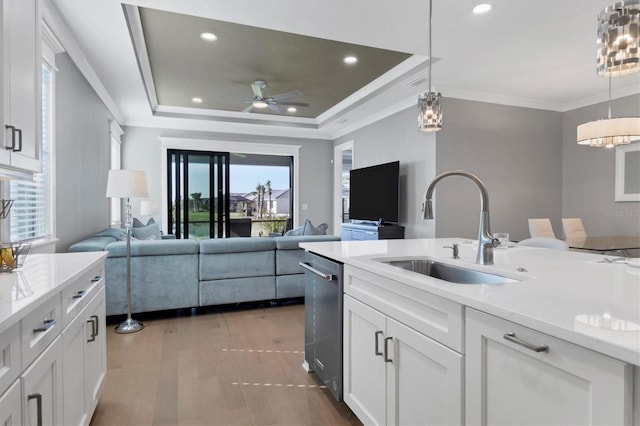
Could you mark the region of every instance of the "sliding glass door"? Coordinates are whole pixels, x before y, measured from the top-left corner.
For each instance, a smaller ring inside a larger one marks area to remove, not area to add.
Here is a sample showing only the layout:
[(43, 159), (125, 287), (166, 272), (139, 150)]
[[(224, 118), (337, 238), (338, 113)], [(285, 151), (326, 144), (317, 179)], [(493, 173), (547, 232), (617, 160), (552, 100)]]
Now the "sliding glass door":
[(209, 152), (169, 149), (167, 153), (168, 189), (168, 230), (178, 238), (199, 239), (229, 237), (230, 222), (229, 153), (221, 152)]

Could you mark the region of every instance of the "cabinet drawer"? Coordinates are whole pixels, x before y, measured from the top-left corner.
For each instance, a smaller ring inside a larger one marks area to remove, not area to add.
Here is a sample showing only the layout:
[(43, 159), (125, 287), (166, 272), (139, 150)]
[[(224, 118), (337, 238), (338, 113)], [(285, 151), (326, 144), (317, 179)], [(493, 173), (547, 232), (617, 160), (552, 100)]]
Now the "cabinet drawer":
[(87, 304), (96, 293), (100, 286), (104, 285), (104, 272), (102, 266), (97, 266), (90, 271), (84, 274), (73, 283), (69, 285), (63, 290), (62, 295), (63, 323), (63, 327), (66, 327)]
[(463, 353), (463, 306), (457, 303), (404, 284), (348, 265), (344, 267), (344, 292), (370, 306), (375, 308), (406, 325), (458, 352)]
[(20, 323), (18, 322), (0, 334), (0, 394), (2, 394), (20, 374), (22, 370), (20, 336)]
[(0, 393), (0, 424), (5, 425), (22, 425), (21, 388), (19, 380), (16, 380), (13, 384), (4, 394)]
[(22, 370), (26, 369), (36, 357), (40, 355), (51, 342), (60, 334), (62, 328), (61, 324), (62, 320), (61, 297), (59, 292), (26, 316), (21, 320), (22, 333)]

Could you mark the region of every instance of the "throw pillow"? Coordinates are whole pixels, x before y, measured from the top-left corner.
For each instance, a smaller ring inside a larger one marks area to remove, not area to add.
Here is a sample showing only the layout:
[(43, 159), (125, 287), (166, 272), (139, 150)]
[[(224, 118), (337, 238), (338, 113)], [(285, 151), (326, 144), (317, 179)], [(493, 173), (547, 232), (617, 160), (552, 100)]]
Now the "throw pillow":
[(322, 235), (326, 235), (326, 232), (328, 228), (328, 224), (324, 223), (319, 224), (316, 228)]
[(326, 233), (322, 231), (313, 226), (313, 224), (307, 219), (305, 219), (305, 222), (303, 231), (302, 235), (322, 235)]
[(303, 235), (302, 233), (304, 229), (304, 226), (300, 226), (302, 227), (295, 228), (285, 232), (283, 236), (298, 236)]
[(132, 236), (138, 239), (145, 240), (152, 239), (156, 239), (161, 240), (161, 233), (159, 225), (155, 223), (153, 223), (147, 226), (132, 228)]
[(133, 222), (132, 227), (135, 228), (139, 228), (151, 225), (155, 223), (154, 219), (152, 218), (149, 219), (146, 225), (142, 223), (139, 219), (135, 218), (133, 218)]

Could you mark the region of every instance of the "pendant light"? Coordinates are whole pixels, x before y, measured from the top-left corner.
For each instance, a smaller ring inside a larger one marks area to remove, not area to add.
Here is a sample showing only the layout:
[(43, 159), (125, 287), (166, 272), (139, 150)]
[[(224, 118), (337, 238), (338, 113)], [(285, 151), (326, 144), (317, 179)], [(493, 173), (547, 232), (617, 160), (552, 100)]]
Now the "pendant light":
[(593, 147), (601, 147), (612, 148), (617, 145), (628, 144), (635, 138), (640, 138), (640, 117), (611, 118), (611, 75), (609, 75), (609, 93), (608, 118), (584, 123), (577, 127), (577, 143), (580, 145), (587, 145)]
[(577, 144), (595, 147), (613, 148), (617, 145), (628, 144), (634, 139), (640, 138), (640, 117), (611, 118), (611, 77), (623, 76), (640, 71), (640, 30), (640, 0), (625, 0), (605, 8), (598, 16), (598, 30), (597, 75), (609, 77), (608, 118), (584, 123), (577, 127)]
[(418, 130), (422, 132), (438, 132), (442, 127), (441, 93), (432, 91), (431, 81), (432, 50), (432, 0), (429, 0), (429, 49), (428, 53), (429, 57), (428, 76), (428, 91), (419, 95), (418, 104), (419, 113), (418, 116)]

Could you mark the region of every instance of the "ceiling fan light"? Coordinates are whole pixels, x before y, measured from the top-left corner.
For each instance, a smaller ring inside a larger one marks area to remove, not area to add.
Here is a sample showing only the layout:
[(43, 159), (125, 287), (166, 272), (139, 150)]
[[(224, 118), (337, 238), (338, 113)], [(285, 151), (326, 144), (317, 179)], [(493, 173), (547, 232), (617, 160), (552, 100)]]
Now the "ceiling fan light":
[(262, 100), (254, 100), (253, 103), (253, 107), (261, 109), (267, 108), (268, 107), (268, 103), (266, 101)]
[(577, 126), (577, 143), (580, 145), (585, 145), (593, 147), (613, 147), (617, 145), (629, 144), (632, 140), (640, 138), (640, 117), (626, 117), (622, 118), (613, 118), (591, 121)]

